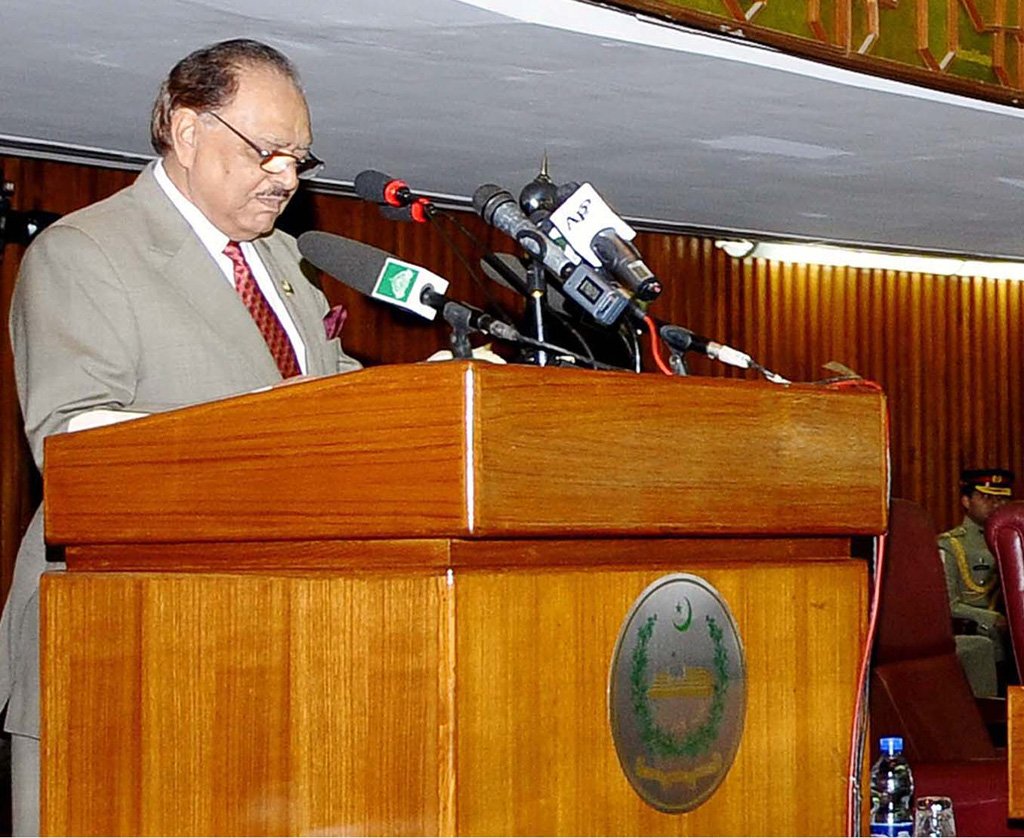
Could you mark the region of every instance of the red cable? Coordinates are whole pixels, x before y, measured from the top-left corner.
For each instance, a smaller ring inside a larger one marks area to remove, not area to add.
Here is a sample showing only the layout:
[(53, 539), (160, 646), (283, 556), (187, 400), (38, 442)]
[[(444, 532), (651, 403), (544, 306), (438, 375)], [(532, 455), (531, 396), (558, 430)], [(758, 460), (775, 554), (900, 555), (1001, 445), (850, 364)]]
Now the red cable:
[(657, 330), (653, 321), (649, 315), (645, 315), (643, 319), (651, 339), (651, 351), (654, 359), (661, 372), (667, 375), (673, 375), (672, 371), (665, 363), (659, 351), (659, 347), (657, 339)]
[(857, 681), (857, 696), (854, 709), (848, 776), (847, 836), (859, 835), (860, 831), (854, 829), (860, 814), (860, 807), (856, 806), (854, 790), (855, 778), (862, 769), (858, 755), (858, 742), (864, 709), (863, 700), (866, 694), (866, 683), (877, 624), (882, 575), (885, 561), (885, 550), (887, 535), (883, 533), (876, 538), (877, 551), (874, 586), (869, 614), (869, 621), (865, 644)]
[[(858, 756), (858, 745), (865, 716), (864, 699), (867, 693), (867, 682), (878, 617), (878, 612), (885, 561), (887, 533), (883, 533), (876, 537), (876, 559), (867, 633), (858, 672), (856, 696), (851, 730), (850, 753), (848, 768), (848, 786), (846, 834), (852, 836), (861, 834), (856, 826), (859, 822), (861, 808), (856, 805), (856, 779), (862, 769), (862, 753)], [(827, 384), (830, 389), (851, 389), (860, 388), (883, 391), (879, 383), (862, 379), (847, 379)], [(888, 471), (889, 463), (890, 425), (888, 410), (886, 410), (884, 428), (885, 447)]]

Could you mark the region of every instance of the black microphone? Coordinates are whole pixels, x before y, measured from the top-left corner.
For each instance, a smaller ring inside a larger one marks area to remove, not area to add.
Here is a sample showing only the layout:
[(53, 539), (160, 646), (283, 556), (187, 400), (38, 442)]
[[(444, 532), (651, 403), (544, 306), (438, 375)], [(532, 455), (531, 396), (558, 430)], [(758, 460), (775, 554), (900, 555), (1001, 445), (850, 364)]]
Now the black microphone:
[[(381, 214), (396, 220), (404, 220), (425, 221), (435, 213), (435, 207), (428, 199), (415, 195), (409, 188), (406, 182), (376, 170), (364, 170), (357, 175), (354, 181), (354, 187), (358, 196), (365, 200), (382, 206)], [(390, 216), (386, 214), (386, 208), (405, 208), (413, 207), (411, 218), (400, 216)]]
[(559, 207), (574, 193), (580, 188), (581, 184), (575, 181), (569, 181), (557, 187), (555, 194), (555, 208)]
[[(498, 284), (516, 292), (523, 296), (529, 296), (529, 285), (526, 269), (518, 257), (508, 253), (488, 253), (480, 259), (480, 265), (485, 275)], [(547, 304), (554, 312), (563, 316), (569, 316), (566, 298), (559, 289), (549, 284), (545, 296)]]
[(628, 241), (622, 238), (614, 228), (608, 227), (597, 232), (591, 240), (591, 248), (604, 266), (630, 289), (639, 300), (650, 303), (662, 293), (662, 285), (644, 261), (638, 250)]
[(743, 369), (748, 369), (756, 366), (750, 356), (729, 346), (699, 335), (683, 327), (671, 324), (662, 324), (659, 329), (660, 336), (668, 345), (680, 353), (694, 351), (704, 355), (714, 360)]
[(384, 204), (396, 207), (406, 206), (415, 199), (406, 182), (376, 170), (364, 170), (357, 175), (354, 182), (355, 191), (360, 198), (373, 203)]
[(473, 207), (485, 222), (514, 239), (530, 254), (543, 262), (546, 268), (561, 279), (571, 273), (574, 265), (547, 237), (540, 228), (528, 219), (516, 200), (509, 191), (495, 184), (484, 184), (477, 189), (472, 197)]
[(310, 231), (298, 236), (298, 248), (303, 257), (316, 267), (344, 284), (369, 297), (383, 301), (432, 320), (438, 311), (449, 321), (504, 340), (517, 341), (520, 336), (515, 328), (467, 304), (446, 296), (448, 282), (425, 268), (404, 261), (389, 253), (364, 243), (320, 231)]

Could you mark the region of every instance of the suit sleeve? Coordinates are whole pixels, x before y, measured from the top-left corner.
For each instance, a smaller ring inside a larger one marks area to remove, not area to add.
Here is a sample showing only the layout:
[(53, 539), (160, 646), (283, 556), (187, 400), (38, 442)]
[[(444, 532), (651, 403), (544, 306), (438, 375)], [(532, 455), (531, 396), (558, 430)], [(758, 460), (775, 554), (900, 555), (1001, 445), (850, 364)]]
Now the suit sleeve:
[(10, 323), (17, 387), (27, 435), (36, 464), (42, 469), (44, 439), (51, 434), (63, 432), (72, 416), (97, 408), (121, 409), (133, 402), (137, 384), (138, 329), (129, 298), (100, 246), (77, 228), (58, 224), (43, 232), (24, 255), (12, 300)]

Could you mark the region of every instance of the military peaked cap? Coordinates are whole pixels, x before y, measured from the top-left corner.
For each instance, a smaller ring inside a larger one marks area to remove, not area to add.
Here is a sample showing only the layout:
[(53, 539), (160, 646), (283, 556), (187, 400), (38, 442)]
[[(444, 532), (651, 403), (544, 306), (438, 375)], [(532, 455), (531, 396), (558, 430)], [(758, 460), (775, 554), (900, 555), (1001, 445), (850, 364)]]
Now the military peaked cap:
[(961, 472), (960, 480), (962, 491), (977, 491), (983, 494), (1006, 497), (1012, 496), (1012, 488), (1014, 480), (1014, 472), (1004, 469), (966, 469)]

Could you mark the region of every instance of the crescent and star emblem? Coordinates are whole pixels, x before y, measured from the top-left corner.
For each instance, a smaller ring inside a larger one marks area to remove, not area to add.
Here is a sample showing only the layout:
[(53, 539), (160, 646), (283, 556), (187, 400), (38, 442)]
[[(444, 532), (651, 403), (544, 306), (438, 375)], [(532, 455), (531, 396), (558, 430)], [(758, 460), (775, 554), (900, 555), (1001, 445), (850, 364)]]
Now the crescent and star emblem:
[[(689, 598), (684, 598), (687, 609), (686, 617), (681, 623), (679, 622), (673, 621), (673, 625), (676, 630), (682, 633), (688, 630), (692, 622), (692, 607)], [(676, 610), (677, 614), (682, 614), (682, 604), (677, 602), (676, 605)]]

